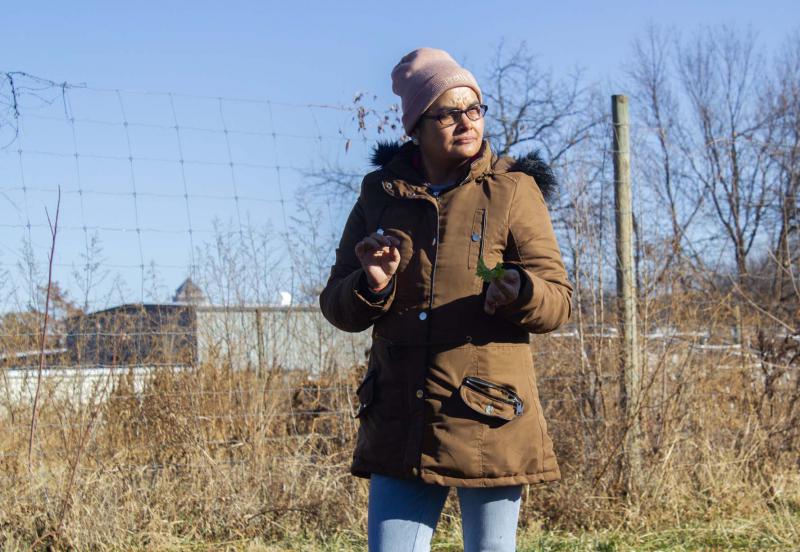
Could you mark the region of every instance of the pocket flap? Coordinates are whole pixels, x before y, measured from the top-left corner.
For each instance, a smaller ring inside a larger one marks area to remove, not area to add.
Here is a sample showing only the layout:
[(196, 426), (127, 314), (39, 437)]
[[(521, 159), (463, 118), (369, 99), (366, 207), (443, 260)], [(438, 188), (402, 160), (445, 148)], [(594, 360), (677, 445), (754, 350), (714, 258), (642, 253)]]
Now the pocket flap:
[(512, 420), (515, 416), (515, 410), (514, 406), (497, 398), (494, 398), (479, 392), (466, 385), (462, 382), (459, 391), (460, 396), (465, 404), (475, 411), (486, 416), (496, 417), (505, 420)]

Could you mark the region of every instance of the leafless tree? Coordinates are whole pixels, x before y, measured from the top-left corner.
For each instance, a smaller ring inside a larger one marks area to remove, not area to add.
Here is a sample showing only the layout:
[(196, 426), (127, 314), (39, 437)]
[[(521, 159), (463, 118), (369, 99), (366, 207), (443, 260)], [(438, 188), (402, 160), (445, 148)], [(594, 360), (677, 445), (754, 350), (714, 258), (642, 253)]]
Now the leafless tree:
[(737, 277), (740, 282), (747, 273), (748, 255), (759, 234), (767, 203), (769, 186), (768, 147), (757, 140), (762, 134), (765, 122), (758, 108), (759, 86), (764, 80), (762, 56), (758, 53), (754, 34), (725, 27), (701, 30), (691, 40), (678, 45), (677, 61), (680, 80), (688, 105), (680, 145), (688, 163), (690, 172), (711, 205), (713, 215), (728, 243), (733, 246)]
[(296, 302), (300, 304), (317, 304), (319, 296), (329, 276), (330, 267), (329, 258), (330, 252), (334, 251), (337, 243), (337, 236), (325, 234), (319, 222), (322, 216), (321, 208), (313, 204), (310, 197), (314, 193), (308, 190), (300, 190), (297, 195), (298, 213), (291, 217), (289, 228), (283, 237), (289, 253), (295, 279), (295, 284), (294, 288), (298, 295)]
[(195, 256), (201, 269), (192, 275), (210, 303), (227, 306), (253, 304), (262, 304), (277, 296), (277, 291), (288, 283), (284, 273), (281, 269), (281, 259), (276, 258), (276, 235), (269, 225), (259, 227), (247, 221), (241, 226), (225, 224), (216, 219), (214, 223), (214, 234), (212, 240), (197, 248)]
[(328, 161), (320, 168), (305, 171), (304, 176), (307, 183), (307, 191), (336, 207), (343, 209), (351, 204), (354, 198), (358, 195), (363, 175), (353, 170), (345, 168), (336, 163)]
[(509, 54), (502, 42), (497, 48), (484, 81), (483, 94), (490, 107), (487, 114), (488, 122), (486, 134), (499, 154), (508, 154), (517, 146), (524, 144), (544, 151), (548, 162), (555, 164), (572, 148), (588, 138), (589, 130), (600, 123), (591, 110), (589, 89), (585, 86), (582, 74), (577, 70), (566, 78), (555, 78), (551, 69), (543, 69), (533, 55), (529, 54), (525, 42)]
[(685, 176), (683, 160), (677, 145), (683, 123), (679, 109), (679, 103), (671, 73), (672, 49), (671, 32), (651, 24), (647, 29), (643, 37), (634, 41), (632, 58), (627, 72), (630, 80), (631, 97), (637, 122), (635, 135), (638, 139), (636, 144), (637, 168), (641, 174), (640, 187), (646, 187), (660, 207), (666, 207), (664, 211), (659, 210), (668, 221), (660, 217), (647, 229), (659, 235), (662, 229), (669, 228), (669, 233), (666, 253), (653, 281), (657, 284), (662, 281), (674, 263), (680, 264), (684, 254), (683, 242), (703, 203), (702, 197)]
[(800, 206), (798, 202), (800, 198), (800, 30), (789, 37), (777, 58), (769, 85), (762, 103), (769, 112), (769, 130), (766, 134), (773, 140), (767, 145), (769, 155), (775, 164), (776, 175), (771, 205), (775, 226), (771, 256), (774, 264), (771, 299), (774, 306), (785, 303), (789, 297), (799, 297), (800, 293), (794, 287), (800, 267)]

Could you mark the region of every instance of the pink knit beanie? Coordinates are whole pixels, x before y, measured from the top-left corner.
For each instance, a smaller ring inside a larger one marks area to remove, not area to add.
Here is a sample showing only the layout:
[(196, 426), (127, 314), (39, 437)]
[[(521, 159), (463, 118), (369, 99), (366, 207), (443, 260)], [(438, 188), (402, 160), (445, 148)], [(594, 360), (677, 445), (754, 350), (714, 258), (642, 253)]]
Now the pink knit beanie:
[(445, 51), (432, 48), (419, 48), (404, 56), (392, 71), (392, 91), (402, 98), (402, 122), (407, 134), (411, 133), (420, 117), (443, 92), (452, 88), (467, 86), (474, 90), (481, 102), (482, 95), (476, 80), (470, 72), (462, 67)]

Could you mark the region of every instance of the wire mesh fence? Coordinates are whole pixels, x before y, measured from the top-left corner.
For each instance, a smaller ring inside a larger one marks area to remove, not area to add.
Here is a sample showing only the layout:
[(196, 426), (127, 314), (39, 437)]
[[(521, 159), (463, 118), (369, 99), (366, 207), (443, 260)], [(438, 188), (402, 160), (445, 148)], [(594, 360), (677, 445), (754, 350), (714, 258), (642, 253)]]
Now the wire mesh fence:
[[(217, 500), (230, 527), (267, 531), (276, 512), (353, 525), (361, 514), (340, 509), (343, 501), (364, 502), (364, 490), (347, 476), (357, 428), (355, 390), (369, 362), (370, 331), (350, 335), (332, 328), (317, 308), (318, 283), (326, 277), (343, 220), (365, 166), (371, 135), (361, 130), (365, 116), (379, 116), (362, 105), (324, 105), (102, 89), (55, 83), (17, 74), (13, 90), (3, 89), (5, 124), (0, 125), (0, 307), (0, 496), (18, 494), (34, 505), (42, 496), (61, 505), (81, 488), (88, 512), (100, 512), (138, 492), (151, 509), (165, 508), (156, 496), (168, 497), (184, 515), (201, 519)], [(785, 458), (797, 452), (798, 334), (754, 316), (743, 320), (729, 291), (714, 296), (689, 291), (664, 298), (643, 295), (641, 405), (646, 459), (656, 490), (670, 484), (668, 475), (712, 462), (722, 467), (752, 466), (755, 458)], [(627, 426), (623, 415), (618, 331), (602, 278), (614, 256), (605, 257), (608, 237), (576, 233), (578, 244), (569, 246), (578, 295), (574, 320), (559, 331), (532, 339), (536, 389), (566, 479), (582, 489), (586, 509), (618, 491), (615, 475)], [(61, 200), (51, 286), (46, 286), (53, 216), (59, 192)], [(591, 268), (578, 262), (582, 246), (599, 243)], [(308, 184), (321, 174), (338, 181), (326, 191)], [(49, 325), (43, 336), (42, 321), (49, 292)], [(542, 508), (546, 496), (531, 500), (532, 508)]]

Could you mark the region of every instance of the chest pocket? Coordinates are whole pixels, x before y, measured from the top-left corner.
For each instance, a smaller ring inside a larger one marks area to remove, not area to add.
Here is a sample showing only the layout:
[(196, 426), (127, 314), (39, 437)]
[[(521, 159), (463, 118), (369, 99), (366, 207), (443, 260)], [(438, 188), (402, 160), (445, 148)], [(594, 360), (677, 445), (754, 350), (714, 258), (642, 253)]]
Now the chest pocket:
[(479, 257), (483, 256), (483, 249), (486, 220), (486, 208), (480, 208), (474, 212), (469, 238), (468, 269), (476, 269)]

